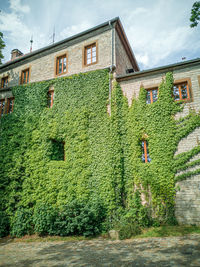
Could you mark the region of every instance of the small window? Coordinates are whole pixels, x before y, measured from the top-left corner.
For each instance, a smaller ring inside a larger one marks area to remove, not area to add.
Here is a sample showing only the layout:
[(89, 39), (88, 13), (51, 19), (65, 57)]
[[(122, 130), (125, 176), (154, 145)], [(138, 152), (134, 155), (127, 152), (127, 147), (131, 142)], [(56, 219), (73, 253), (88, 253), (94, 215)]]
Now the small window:
[(148, 144), (149, 143), (145, 140), (142, 140), (142, 162), (146, 163), (151, 161), (151, 159), (149, 155)]
[(7, 88), (8, 86), (8, 76), (4, 77), (3, 77), (1, 81), (1, 88)]
[(14, 104), (14, 98), (8, 98), (7, 101), (7, 114), (12, 113), (13, 112)]
[(88, 66), (89, 65), (97, 63), (97, 44), (96, 42), (92, 44), (85, 47), (84, 48), (84, 65)]
[(5, 111), (5, 99), (1, 99), (0, 102), (0, 117), (2, 117)]
[(155, 88), (151, 89), (147, 89), (146, 103), (149, 104), (151, 104), (157, 101), (158, 97), (158, 88)]
[(189, 88), (188, 84), (187, 82), (183, 82), (183, 83), (174, 84), (173, 87), (173, 96), (175, 101), (184, 100), (188, 100), (190, 99)]
[(48, 108), (51, 108), (53, 106), (54, 98), (54, 92), (55, 91), (52, 90), (48, 91), (47, 100), (47, 104)]
[(51, 146), (50, 159), (52, 160), (61, 161), (65, 161), (65, 142), (56, 140), (51, 140)]
[(56, 75), (60, 75), (67, 72), (67, 55), (65, 54), (56, 58)]
[(21, 84), (28, 84), (29, 83), (30, 75), (30, 69), (29, 68), (27, 69), (22, 71), (21, 76)]

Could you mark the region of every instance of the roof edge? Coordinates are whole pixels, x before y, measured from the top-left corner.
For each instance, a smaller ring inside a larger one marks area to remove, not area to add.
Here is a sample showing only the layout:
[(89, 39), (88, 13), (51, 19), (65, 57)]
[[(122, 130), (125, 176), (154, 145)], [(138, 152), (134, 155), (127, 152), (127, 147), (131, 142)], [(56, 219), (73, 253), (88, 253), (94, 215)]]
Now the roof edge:
[(119, 16), (116, 24), (116, 30), (123, 45), (126, 51), (130, 61), (132, 65), (136, 71), (140, 71), (140, 69), (136, 59), (129, 42), (124, 29), (120, 19)]
[(96, 26), (89, 29), (81, 32), (70, 37), (64, 39), (55, 43), (44, 47), (36, 50), (32, 52), (19, 57), (13, 60), (11, 60), (1, 65), (0, 64), (0, 69), (4, 69), (3, 68), (16, 63), (33, 56), (52, 48), (54, 48), (65, 43), (89, 33), (104, 27), (108, 25), (112, 24), (118, 21), (119, 19), (119, 17), (116, 17), (114, 18)]
[(121, 75), (116, 77), (117, 81), (129, 80), (130, 79), (137, 77), (144, 76), (148, 74), (151, 74), (165, 72), (166, 70), (168, 71), (172, 71), (181, 67), (186, 67), (189, 65), (196, 65), (200, 64), (200, 58), (195, 58), (197, 59), (188, 60), (183, 62), (179, 62), (163, 66), (150, 69), (140, 71), (124, 75)]

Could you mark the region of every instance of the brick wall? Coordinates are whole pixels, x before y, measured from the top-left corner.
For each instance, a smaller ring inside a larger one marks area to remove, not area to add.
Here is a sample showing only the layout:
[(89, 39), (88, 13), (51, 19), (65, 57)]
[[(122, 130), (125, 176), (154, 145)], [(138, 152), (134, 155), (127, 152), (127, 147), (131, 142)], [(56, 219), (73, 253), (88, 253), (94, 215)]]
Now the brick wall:
[[(179, 188), (176, 195), (176, 218), (180, 224), (200, 224), (200, 175), (197, 175), (177, 183), (177, 188)], [(180, 68), (173, 71), (174, 79), (175, 81), (188, 78), (191, 80), (191, 88), (192, 100), (190, 103), (186, 103), (183, 112), (176, 114), (175, 119), (186, 116), (188, 113), (190, 108), (194, 108), (197, 112), (200, 111), (200, 84), (199, 80), (200, 70), (200, 64), (196, 66), (192, 66), (185, 68)], [(142, 77), (138, 77), (135, 75), (132, 79), (121, 81), (120, 84), (124, 94), (128, 98), (129, 106), (131, 104), (133, 97), (138, 97), (140, 88), (142, 85), (146, 88), (150, 88), (158, 86), (166, 74), (161, 71), (156, 74), (146, 74)], [(188, 151), (197, 145), (198, 140), (200, 140), (200, 128), (198, 128), (185, 138), (181, 140), (176, 151), (176, 155), (180, 153)], [(200, 155), (198, 155), (191, 159), (192, 161), (200, 158)], [(188, 170), (193, 170), (199, 167), (195, 167)]]

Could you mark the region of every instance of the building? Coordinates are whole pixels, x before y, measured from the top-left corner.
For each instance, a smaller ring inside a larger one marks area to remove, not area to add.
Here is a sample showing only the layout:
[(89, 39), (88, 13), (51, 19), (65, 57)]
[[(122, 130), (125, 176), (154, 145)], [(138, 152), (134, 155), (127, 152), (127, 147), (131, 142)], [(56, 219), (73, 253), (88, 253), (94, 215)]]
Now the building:
[[(151, 104), (157, 101), (158, 97), (158, 87), (167, 72), (172, 72), (174, 76), (174, 82), (173, 93), (175, 101), (181, 100), (185, 102), (184, 110), (176, 115), (177, 119), (188, 115), (191, 109), (195, 109), (196, 113), (200, 111), (200, 58), (173, 64), (157, 68), (141, 71), (140, 70), (119, 18), (115, 18), (93, 28), (56, 43), (24, 55), (17, 49), (12, 50), (11, 55), (11, 60), (0, 66), (0, 77), (1, 81), (0, 98), (0, 116), (14, 112), (14, 96), (12, 92), (12, 87), (17, 85), (50, 80), (57, 78), (90, 71), (104, 69), (109, 69), (114, 74), (114, 78), (120, 85), (125, 96), (127, 97), (130, 106), (133, 98), (138, 96), (141, 85), (147, 90), (147, 104)], [(178, 183), (180, 188), (177, 192), (176, 197), (176, 217), (180, 223), (191, 224), (200, 224), (200, 176), (199, 174)], [(200, 135), (200, 129), (196, 128), (193, 132), (183, 139), (179, 143), (176, 155), (186, 152), (199, 145)], [(53, 106), (53, 90), (49, 89), (49, 107)], [(144, 162), (148, 162), (146, 143), (144, 143)], [(192, 171), (197, 169), (197, 165), (191, 165), (190, 170)], [(191, 161), (195, 161), (199, 159), (198, 153)]]

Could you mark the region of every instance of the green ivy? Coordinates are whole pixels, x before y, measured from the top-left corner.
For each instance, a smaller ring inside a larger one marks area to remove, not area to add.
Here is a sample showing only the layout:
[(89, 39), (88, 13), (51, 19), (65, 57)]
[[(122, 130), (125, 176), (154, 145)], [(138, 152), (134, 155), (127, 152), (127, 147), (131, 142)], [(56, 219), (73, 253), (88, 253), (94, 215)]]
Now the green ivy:
[[(171, 73), (166, 75), (166, 81), (162, 82), (159, 88), (159, 96), (158, 101), (150, 105), (146, 105), (146, 90), (141, 87), (139, 99), (134, 99), (130, 108), (120, 87), (116, 82), (113, 87), (111, 103), (111, 117), (107, 112), (109, 89), (109, 70), (100, 70), (87, 73), (11, 88), (15, 99), (14, 113), (3, 116), (0, 121), (0, 210), (11, 217), (18, 209), (23, 208), (33, 211), (39, 203), (44, 203), (58, 209), (76, 200), (81, 203), (95, 202), (99, 201), (107, 211), (107, 217), (112, 216), (116, 211), (121, 209), (129, 211), (133, 206), (141, 210), (138, 214), (144, 214), (142, 205), (136, 206), (134, 194), (138, 190), (146, 202), (145, 206), (150, 210), (153, 216), (158, 216), (163, 221), (169, 221), (173, 216), (175, 189), (175, 182), (186, 178), (187, 174), (176, 176), (176, 173), (181, 170), (186, 170), (190, 167), (199, 165), (199, 161), (188, 163), (191, 158), (200, 152), (199, 146), (188, 152), (174, 157), (179, 141), (200, 125), (199, 115), (192, 111), (187, 117), (176, 121), (173, 115), (182, 110), (181, 103), (174, 102), (171, 93), (173, 78)], [(144, 164), (141, 160), (141, 141), (144, 137), (148, 142), (152, 162)], [(47, 108), (47, 94), (50, 86), (54, 87), (55, 100), (52, 108)], [(62, 147), (52, 145), (52, 140), (56, 140), (57, 144), (65, 142), (65, 160), (58, 155)], [(192, 175), (188, 171), (188, 176)]]

